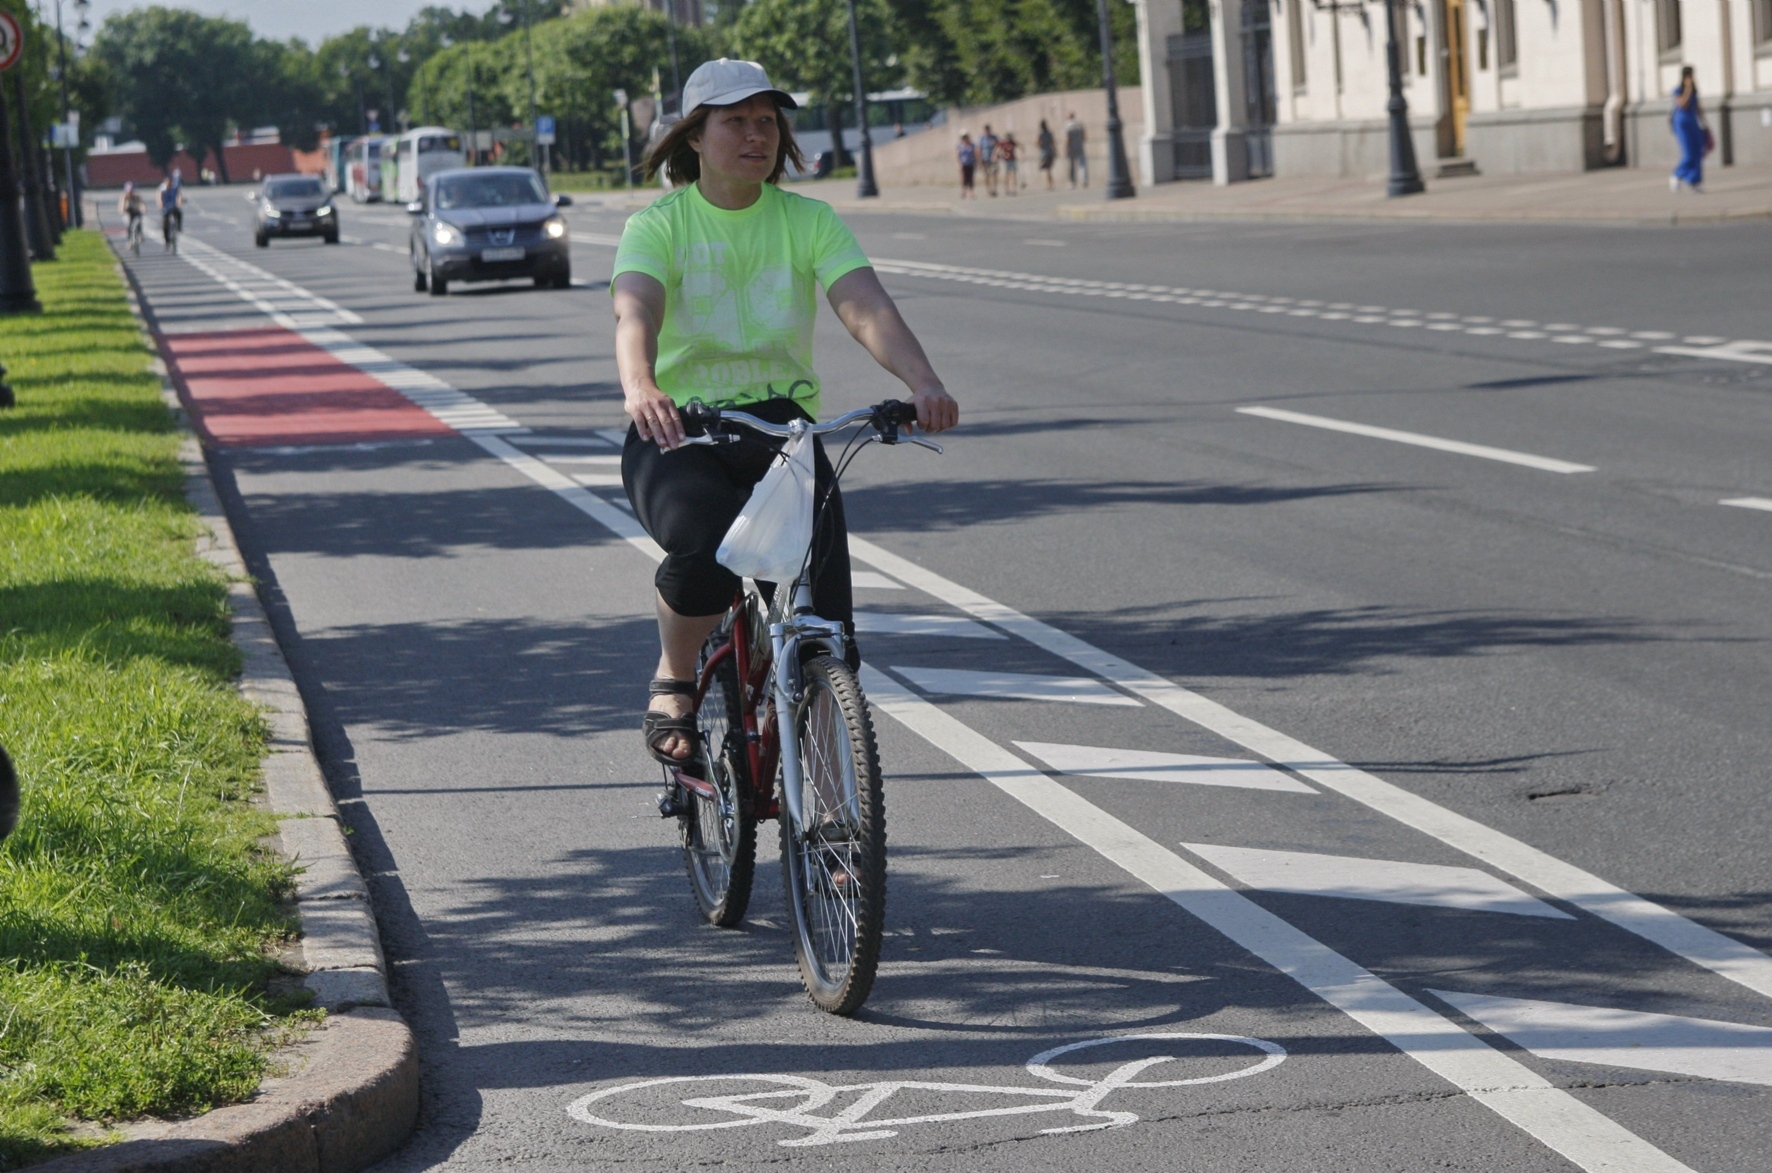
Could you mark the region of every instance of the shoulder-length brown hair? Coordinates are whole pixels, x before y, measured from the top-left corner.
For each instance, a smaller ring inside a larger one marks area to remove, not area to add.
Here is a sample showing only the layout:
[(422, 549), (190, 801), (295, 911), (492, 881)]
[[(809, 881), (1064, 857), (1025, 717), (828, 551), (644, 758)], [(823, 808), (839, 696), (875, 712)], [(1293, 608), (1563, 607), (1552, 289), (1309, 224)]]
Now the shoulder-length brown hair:
[[(671, 127), (652, 150), (645, 163), (645, 176), (649, 182), (662, 171), (673, 186), (684, 186), (699, 179), (701, 173), (700, 156), (688, 140), (702, 131), (712, 111), (723, 107), (703, 105)], [(793, 163), (796, 170), (805, 171), (806, 164), (783, 106), (776, 102), (779, 142), (776, 162), (765, 182), (778, 184), (785, 173), (789, 162)]]

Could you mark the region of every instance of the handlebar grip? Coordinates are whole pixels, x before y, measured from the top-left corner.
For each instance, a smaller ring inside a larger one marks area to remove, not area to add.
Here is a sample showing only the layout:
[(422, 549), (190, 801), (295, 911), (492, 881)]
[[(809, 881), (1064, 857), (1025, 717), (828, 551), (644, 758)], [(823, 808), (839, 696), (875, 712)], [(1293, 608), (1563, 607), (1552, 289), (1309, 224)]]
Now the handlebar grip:
[(720, 423), (721, 411), (698, 400), (693, 400), (678, 411), (686, 436), (702, 436)]
[(876, 411), (885, 422), (896, 425), (915, 424), (918, 418), (916, 406), (912, 403), (895, 400), (886, 400), (877, 407)]

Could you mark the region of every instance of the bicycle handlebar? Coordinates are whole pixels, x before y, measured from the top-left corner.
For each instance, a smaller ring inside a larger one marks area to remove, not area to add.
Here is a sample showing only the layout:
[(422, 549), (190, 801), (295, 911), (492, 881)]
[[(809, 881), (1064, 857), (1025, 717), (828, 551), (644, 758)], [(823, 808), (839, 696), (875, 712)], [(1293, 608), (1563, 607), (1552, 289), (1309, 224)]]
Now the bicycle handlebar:
[[(688, 443), (715, 444), (735, 441), (736, 437), (719, 432), (722, 427), (742, 426), (767, 435), (783, 438), (791, 437), (795, 430), (792, 424), (774, 424), (743, 412), (719, 409), (698, 401), (694, 401), (679, 410)], [(815, 435), (829, 434), (849, 427), (859, 422), (869, 422), (879, 432), (882, 444), (900, 443), (899, 426), (916, 423), (917, 412), (914, 404), (892, 399), (870, 407), (851, 411), (825, 424), (802, 424), (803, 430)], [(941, 453), (941, 447), (933, 442), (916, 437), (903, 437), (908, 441)]]

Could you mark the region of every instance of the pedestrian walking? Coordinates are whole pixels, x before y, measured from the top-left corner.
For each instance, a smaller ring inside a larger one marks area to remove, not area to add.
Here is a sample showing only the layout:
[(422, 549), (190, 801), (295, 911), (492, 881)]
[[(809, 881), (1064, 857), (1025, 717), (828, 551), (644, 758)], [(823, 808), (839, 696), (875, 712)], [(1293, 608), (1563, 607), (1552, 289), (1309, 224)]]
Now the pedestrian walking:
[(1714, 138), (1704, 118), (1693, 67), (1688, 65), (1682, 69), (1680, 85), (1674, 92), (1674, 105), (1671, 117), (1672, 131), (1681, 149), (1681, 159), (1669, 179), (1670, 191), (1677, 192), (1684, 186), (1694, 192), (1702, 191), (1704, 156), (1714, 148)]
[(977, 142), (978, 160), (987, 192), (993, 197), (997, 196), (998, 168), (998, 149), (1000, 141), (994, 134), (989, 124), (985, 124), (981, 135)]
[(1001, 164), (1003, 188), (1006, 195), (1018, 195), (1020, 184), (1018, 169), (1019, 144), (1015, 141), (1013, 130), (1005, 134), (998, 144), (997, 153)]
[(1068, 164), (1070, 183), (1073, 188), (1077, 187), (1080, 181), (1083, 187), (1088, 187), (1088, 170), (1086, 154), (1086, 129), (1073, 110), (1065, 126), (1066, 155)]
[(977, 149), (968, 132), (963, 130), (955, 150), (961, 174), (961, 199), (976, 198), (974, 180), (977, 162)]
[(1048, 190), (1052, 190), (1054, 186), (1053, 170), (1056, 157), (1056, 147), (1054, 135), (1046, 120), (1041, 119), (1037, 143), (1039, 158), (1039, 168), (1045, 174)]

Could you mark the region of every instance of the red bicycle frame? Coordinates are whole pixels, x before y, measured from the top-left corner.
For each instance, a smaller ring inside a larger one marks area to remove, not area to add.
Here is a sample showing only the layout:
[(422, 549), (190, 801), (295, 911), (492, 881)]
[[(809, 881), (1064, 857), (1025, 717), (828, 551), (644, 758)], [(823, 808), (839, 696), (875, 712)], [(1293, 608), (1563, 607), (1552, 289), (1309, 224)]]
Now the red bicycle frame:
[[(760, 724), (756, 713), (768, 691), (770, 662), (766, 657), (758, 664), (749, 663), (753, 637), (749, 625), (757, 620), (741, 587), (730, 610), (726, 641), (706, 660), (697, 682), (696, 705), (698, 712), (716, 672), (725, 659), (735, 660), (753, 816), (759, 820), (777, 818), (780, 811), (773, 784), (779, 753), (778, 728), (773, 708)], [(712, 787), (703, 779), (695, 778), (674, 767), (679, 783), (709, 799), (716, 798)]]

